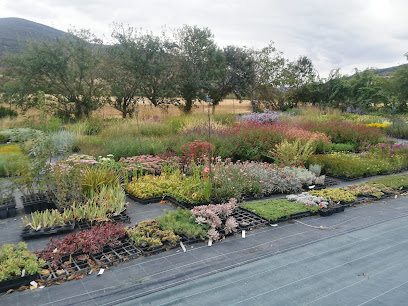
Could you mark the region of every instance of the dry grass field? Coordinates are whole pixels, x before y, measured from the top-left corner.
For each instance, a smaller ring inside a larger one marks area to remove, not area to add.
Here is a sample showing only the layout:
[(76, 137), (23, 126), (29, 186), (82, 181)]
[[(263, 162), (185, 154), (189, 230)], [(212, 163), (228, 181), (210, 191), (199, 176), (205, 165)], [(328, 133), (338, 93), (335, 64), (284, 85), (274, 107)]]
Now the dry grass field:
[[(151, 118), (155, 116), (162, 118), (182, 115), (184, 113), (177, 106), (173, 105), (165, 105), (158, 107), (154, 107), (153, 105), (147, 104), (140, 104), (138, 108), (139, 112), (139, 118)], [(234, 114), (251, 113), (251, 108), (250, 101), (246, 100), (240, 101), (236, 99), (224, 99), (215, 109), (215, 113), (218, 114), (226, 114), (224, 113)], [(93, 116), (100, 117), (105, 119), (112, 118), (121, 118), (121, 113), (109, 105), (105, 105), (104, 107), (97, 111), (93, 113)], [(212, 108), (210, 104), (206, 103), (198, 103), (193, 106), (192, 114), (198, 114), (202, 113), (207, 114), (209, 108), (212, 113)]]

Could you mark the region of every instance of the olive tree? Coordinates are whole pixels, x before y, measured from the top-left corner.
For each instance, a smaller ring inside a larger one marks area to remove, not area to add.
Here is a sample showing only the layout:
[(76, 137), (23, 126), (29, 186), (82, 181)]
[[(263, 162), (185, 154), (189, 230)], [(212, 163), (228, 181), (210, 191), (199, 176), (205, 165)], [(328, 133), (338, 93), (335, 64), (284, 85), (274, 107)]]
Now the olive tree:
[(54, 97), (55, 103), (53, 107), (62, 114), (66, 116), (74, 116), (78, 118), (88, 118), (92, 110), (96, 110), (102, 106), (104, 94), (103, 90), (105, 86), (100, 77), (101, 65), (100, 54), (103, 50), (102, 42), (87, 30), (81, 30), (57, 39), (52, 42), (46, 42), (30, 43), (23, 53), (11, 57), (6, 61), (7, 73), (17, 84), (15, 88), (22, 95), (27, 97), (35, 96), (37, 92), (43, 92)]

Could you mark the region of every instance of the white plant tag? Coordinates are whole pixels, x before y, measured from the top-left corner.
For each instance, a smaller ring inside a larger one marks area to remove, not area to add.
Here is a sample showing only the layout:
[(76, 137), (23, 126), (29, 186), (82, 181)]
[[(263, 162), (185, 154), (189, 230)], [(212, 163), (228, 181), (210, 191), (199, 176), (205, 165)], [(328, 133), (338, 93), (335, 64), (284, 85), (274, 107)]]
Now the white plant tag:
[(315, 187), (315, 185), (312, 185), (308, 187), (310, 189), (314, 189)]
[(245, 238), (246, 236), (246, 230), (242, 230), (242, 238)]
[(105, 269), (101, 268), (98, 273), (97, 276), (102, 275), (104, 273)]
[(208, 242), (208, 246), (211, 247), (212, 245), (212, 241), (213, 243), (212, 239), (209, 239)]
[(21, 275), (21, 277), (24, 277), (25, 275), (25, 269), (23, 269)]
[(185, 251), (186, 253), (186, 248), (182, 242), (180, 242), (180, 245), (184, 253)]
[(38, 287), (38, 283), (34, 281), (32, 281), (31, 280), (30, 285), (36, 288)]

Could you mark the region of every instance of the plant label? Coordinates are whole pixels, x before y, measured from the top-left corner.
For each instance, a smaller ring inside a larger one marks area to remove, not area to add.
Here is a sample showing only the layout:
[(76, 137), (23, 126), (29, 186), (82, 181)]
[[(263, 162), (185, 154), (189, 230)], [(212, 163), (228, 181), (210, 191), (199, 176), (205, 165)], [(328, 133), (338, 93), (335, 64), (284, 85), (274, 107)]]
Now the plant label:
[(36, 288), (38, 287), (38, 283), (34, 281), (32, 281), (31, 280), (30, 285)]
[(208, 242), (208, 246), (211, 247), (212, 245), (212, 241), (213, 243), (212, 239), (209, 239)]
[(21, 277), (24, 277), (25, 275), (25, 269), (23, 269), (21, 273)]
[(103, 274), (105, 270), (106, 269), (101, 268), (98, 273), (97, 276), (99, 276)]
[(182, 242), (180, 242), (180, 245), (184, 253), (185, 251), (186, 253), (186, 248)]
[(242, 230), (242, 238), (245, 238), (246, 236), (246, 231), (244, 230)]

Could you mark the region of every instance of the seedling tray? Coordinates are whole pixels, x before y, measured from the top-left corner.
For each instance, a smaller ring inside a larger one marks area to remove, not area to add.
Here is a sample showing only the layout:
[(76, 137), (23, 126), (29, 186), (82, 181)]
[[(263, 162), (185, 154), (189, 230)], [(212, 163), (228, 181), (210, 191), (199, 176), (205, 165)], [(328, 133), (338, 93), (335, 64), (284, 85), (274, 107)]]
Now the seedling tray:
[(92, 258), (98, 266), (102, 267), (106, 267), (114, 265), (120, 262), (128, 261), (128, 260), (136, 258), (140, 256), (142, 252), (130, 241), (124, 240), (119, 246), (111, 247), (110, 246), (103, 248), (105, 249), (101, 252), (91, 255)]
[(64, 233), (69, 232), (73, 230), (75, 226), (75, 221), (67, 223), (63, 226), (58, 226), (54, 227), (42, 228), (38, 230), (35, 230), (30, 227), (25, 227), (21, 233), (20, 236), (24, 239), (30, 239), (51, 235)]
[[(81, 274), (86, 274), (90, 272), (92, 268), (91, 264), (86, 260), (81, 260), (77, 258), (80, 256), (85, 256), (83, 255), (75, 255), (71, 257), (71, 261), (68, 265), (68, 267), (61, 267), (58, 269), (54, 269), (48, 261), (43, 269), (49, 271), (49, 275), (40, 275), (40, 279), (42, 280), (45, 285), (56, 282), (59, 282), (64, 280), (68, 280), (72, 279)], [(69, 259), (66, 260), (62, 262), (68, 261)]]
[(201, 242), (205, 241), (199, 237), (197, 238), (188, 237), (187, 235), (183, 234), (179, 234), (179, 235), (181, 238), (181, 242), (184, 244), (189, 245)]
[(238, 228), (241, 230), (251, 230), (262, 226), (266, 226), (269, 222), (269, 221), (241, 207), (237, 207), (233, 212), (232, 215), (236, 220), (238, 223)]
[[(109, 222), (113, 222), (114, 224), (121, 223), (125, 224), (126, 223), (131, 223), (130, 217), (125, 213), (127, 212), (123, 212), (119, 215), (111, 217)], [(78, 229), (79, 228), (81, 230), (86, 230), (90, 229), (94, 226), (98, 226), (105, 222), (97, 222), (94, 224), (87, 220), (82, 220), (76, 223)]]
[(133, 195), (127, 192), (126, 191), (127, 196), (134, 201), (140, 203), (140, 204), (144, 204), (157, 203), (163, 200), (166, 197), (158, 197), (144, 198), (140, 198)]

